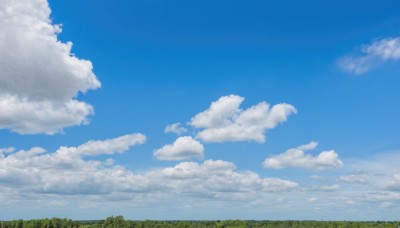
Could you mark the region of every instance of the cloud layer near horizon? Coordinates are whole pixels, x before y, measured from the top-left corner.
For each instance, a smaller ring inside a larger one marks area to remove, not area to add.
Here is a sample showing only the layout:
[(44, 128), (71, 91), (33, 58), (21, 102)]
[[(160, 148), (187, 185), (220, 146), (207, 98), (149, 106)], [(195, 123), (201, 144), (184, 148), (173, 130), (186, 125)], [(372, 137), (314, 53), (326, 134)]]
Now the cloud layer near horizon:
[(0, 129), (5, 128), (23, 134), (33, 134), (40, 133), (53, 134), (61, 132), (64, 127), (85, 124), (89, 123), (87, 117), (94, 113), (91, 105), (76, 99), (77, 95), (100, 87), (100, 83), (93, 72), (93, 67), (90, 61), (77, 58), (71, 51), (72, 46), (71, 42), (64, 43), (58, 40), (57, 36), (61, 31), (61, 27), (52, 23), (50, 19), (50, 9), (46, 0), (23, 0), (19, 1), (3, 0), (0, 6), (0, 27), (1, 33), (0, 42)]
[(104, 160), (88, 159), (83, 158), (89, 156), (108, 155), (125, 152), (135, 145), (143, 144), (147, 138), (141, 134), (131, 134), (115, 138), (99, 141), (90, 141), (77, 147), (61, 147), (53, 153), (46, 153), (45, 149), (39, 147), (13, 152), (13, 148), (1, 150), (0, 157), (0, 177), (1, 187), (18, 191), (26, 191), (37, 194), (70, 195), (103, 195), (140, 193), (154, 194), (161, 190), (166, 193), (175, 194), (192, 194), (203, 197), (220, 198), (251, 198), (255, 192), (263, 193), (292, 190), (298, 187), (297, 182), (275, 178), (263, 178), (251, 171), (237, 172), (236, 167), (232, 162), (218, 160), (207, 160), (201, 163), (189, 162), (182, 162), (170, 167), (151, 169), (141, 173), (135, 173), (117, 164), (110, 158)]
[[(57, 202), (61, 199), (71, 202), (78, 200), (82, 205), (88, 203), (104, 203), (109, 204), (114, 201), (133, 202), (147, 205), (168, 203), (172, 208), (181, 208), (180, 203), (190, 206), (206, 201), (211, 205), (223, 207), (232, 204), (251, 207), (285, 208), (284, 204), (295, 207), (303, 206), (324, 208), (330, 210), (336, 207), (345, 208), (356, 208), (361, 205), (370, 205), (381, 210), (394, 207), (400, 202), (399, 173), (393, 170), (397, 169), (397, 154), (372, 160), (365, 160), (353, 163), (345, 170), (349, 174), (339, 175), (334, 179), (328, 177), (333, 173), (320, 172), (321, 176), (309, 182), (289, 180), (275, 177), (263, 177), (258, 173), (248, 170), (238, 170), (235, 164), (229, 161), (208, 159), (202, 162), (180, 162), (170, 166), (134, 171), (118, 164), (111, 158), (117, 153), (128, 152), (132, 147), (145, 143), (146, 137), (141, 134), (130, 134), (111, 139), (90, 141), (76, 147), (61, 147), (54, 152), (48, 154), (43, 148), (35, 147), (28, 150), (16, 150), (12, 148), (0, 149), (0, 176), (1, 188), (0, 201), (20, 205), (33, 201), (55, 208), (60, 208), (51, 204), (53, 200)], [(304, 150), (316, 147), (314, 142), (297, 148)], [(368, 182), (359, 180), (368, 176)], [(340, 202), (336, 206), (331, 202)], [(353, 170), (363, 170), (357, 173)]]

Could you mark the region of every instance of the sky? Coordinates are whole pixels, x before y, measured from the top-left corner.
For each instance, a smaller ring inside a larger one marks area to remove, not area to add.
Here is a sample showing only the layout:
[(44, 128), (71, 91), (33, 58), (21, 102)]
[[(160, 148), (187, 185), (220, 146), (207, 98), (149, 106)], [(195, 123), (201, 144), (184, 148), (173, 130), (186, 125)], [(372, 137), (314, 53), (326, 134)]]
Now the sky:
[(206, 220), (229, 219), (294, 220), (399, 220), (400, 208), (400, 89), (400, 1), (319, 1), (169, 0), (100, 1), (88, 0), (0, 0), (0, 220), (56, 217), (78, 219), (101, 219), (111, 215), (122, 215), (127, 219)]

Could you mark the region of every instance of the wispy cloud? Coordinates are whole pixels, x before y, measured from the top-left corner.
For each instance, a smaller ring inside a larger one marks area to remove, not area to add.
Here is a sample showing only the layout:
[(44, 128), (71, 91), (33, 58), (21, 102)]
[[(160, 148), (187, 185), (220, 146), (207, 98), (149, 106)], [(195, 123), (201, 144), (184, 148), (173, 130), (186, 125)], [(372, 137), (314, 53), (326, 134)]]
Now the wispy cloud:
[(396, 191), (400, 192), (400, 170), (399, 173), (394, 174), (393, 176), (387, 183), (384, 187), (385, 189), (389, 190)]
[(353, 172), (348, 174), (340, 176), (339, 179), (341, 181), (348, 183), (365, 184), (367, 184), (368, 183), (370, 178), (369, 175), (364, 172)]
[(357, 75), (360, 75), (366, 73), (371, 70), (380, 66), (388, 61), (394, 61), (400, 59), (400, 37), (392, 37), (379, 40), (366, 45), (361, 46), (357, 53), (345, 56), (339, 59), (338, 62), (339, 67), (346, 72)]
[(311, 189), (309, 190), (316, 191), (336, 191), (340, 189), (340, 186), (337, 184), (333, 185), (329, 185), (319, 186), (315, 186), (311, 187)]
[(64, 153), (68, 155), (93, 156), (105, 154), (109, 154), (120, 153), (127, 151), (131, 147), (137, 145), (143, 144), (146, 140), (146, 136), (142, 134), (130, 134), (122, 136), (116, 138), (104, 140), (95, 140), (89, 141), (77, 147), (61, 147), (58, 151), (58, 153)]
[(174, 124), (167, 125), (164, 131), (166, 133), (174, 133), (178, 135), (182, 135), (180, 134), (187, 132), (187, 129), (185, 127), (181, 126), (181, 123), (172, 123)]

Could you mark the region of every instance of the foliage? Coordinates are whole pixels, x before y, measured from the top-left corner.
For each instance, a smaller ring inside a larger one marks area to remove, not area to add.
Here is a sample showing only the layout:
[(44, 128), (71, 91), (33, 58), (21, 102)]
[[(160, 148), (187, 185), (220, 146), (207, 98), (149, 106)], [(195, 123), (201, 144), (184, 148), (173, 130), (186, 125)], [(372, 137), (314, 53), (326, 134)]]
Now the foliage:
[(400, 227), (400, 222), (396, 221), (390, 222), (378, 221), (374, 222), (344, 221), (258, 221), (240, 220), (206, 221), (151, 221), (153, 220), (137, 221), (126, 220), (121, 216), (111, 216), (104, 220), (94, 221), (73, 221), (69, 219), (61, 219), (57, 218), (34, 220), (28, 220), (0, 221), (0, 228), (204, 228), (270, 228), (351, 228), (396, 228)]

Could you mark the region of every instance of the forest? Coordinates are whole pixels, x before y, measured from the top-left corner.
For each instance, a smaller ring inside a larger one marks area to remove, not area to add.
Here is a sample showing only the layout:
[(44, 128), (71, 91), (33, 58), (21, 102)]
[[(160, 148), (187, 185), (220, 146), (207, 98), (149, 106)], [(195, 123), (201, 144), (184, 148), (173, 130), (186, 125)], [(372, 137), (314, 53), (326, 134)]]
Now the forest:
[(321, 228), (373, 228), (400, 228), (400, 221), (394, 221), (321, 221), (271, 221), (267, 220), (263, 221), (259, 220), (227, 220), (205, 221), (168, 221), (150, 220), (140, 221), (126, 220), (121, 216), (110, 216), (104, 220), (72, 221), (74, 220), (63, 218), (65, 219), (55, 218), (47, 219), (25, 220), (3, 221), (0, 222), (0, 228), (155, 228), (200, 228), (204, 227), (217, 228), (259, 228), (263, 227), (268, 228)]

